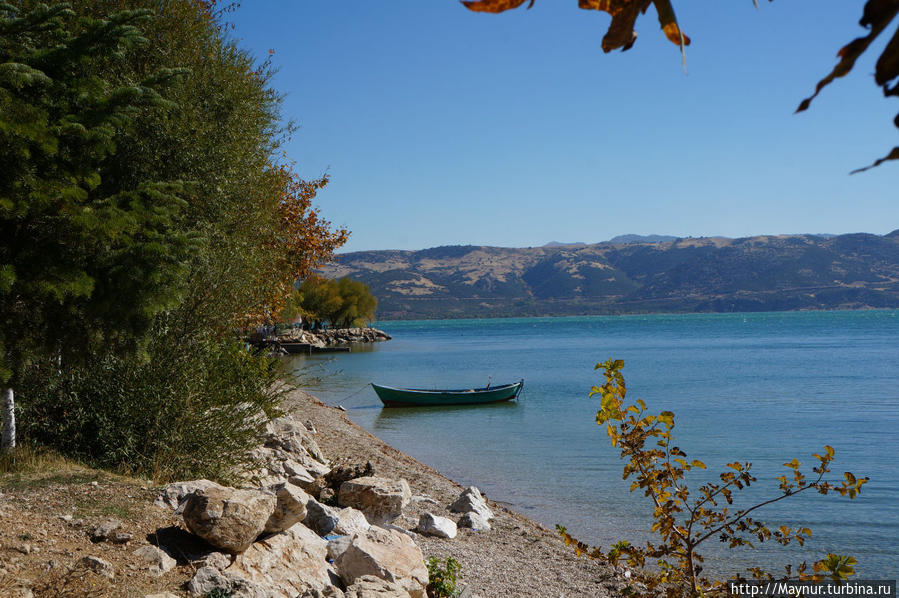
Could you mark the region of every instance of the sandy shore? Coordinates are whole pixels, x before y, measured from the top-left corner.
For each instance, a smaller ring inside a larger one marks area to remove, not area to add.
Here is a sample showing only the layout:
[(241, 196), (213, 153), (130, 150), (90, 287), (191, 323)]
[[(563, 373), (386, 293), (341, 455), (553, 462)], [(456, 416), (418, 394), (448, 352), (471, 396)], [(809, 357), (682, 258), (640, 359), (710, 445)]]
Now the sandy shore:
[[(475, 532), (462, 528), (454, 540), (416, 536), (416, 540), (426, 557), (453, 557), (462, 565), (461, 580), (473, 592), (485, 598), (513, 597), (595, 597), (617, 595), (624, 584), (607, 566), (575, 556), (571, 548), (565, 546), (556, 532), (491, 501), (490, 506), (496, 515), (490, 532)], [(464, 489), (438, 472), (388, 445), (348, 419), (344, 411), (326, 405), (308, 393), (296, 389), (288, 395), (285, 406), (299, 422), (311, 421), (318, 432), (316, 440), (327, 457), (333, 460), (340, 458), (355, 463), (371, 462), (377, 475), (408, 480), (414, 496), (432, 498), (438, 505), (424, 500), (413, 501), (402, 518), (395, 523), (407, 529), (415, 528), (420, 513), (426, 511), (447, 516), (446, 506)]]

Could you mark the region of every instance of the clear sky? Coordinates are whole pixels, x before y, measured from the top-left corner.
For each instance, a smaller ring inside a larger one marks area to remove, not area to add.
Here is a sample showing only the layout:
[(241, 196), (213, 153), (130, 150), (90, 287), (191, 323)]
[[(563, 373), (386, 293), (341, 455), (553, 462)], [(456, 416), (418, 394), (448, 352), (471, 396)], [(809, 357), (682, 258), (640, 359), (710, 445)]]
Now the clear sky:
[(806, 113), (792, 114), (798, 104), (833, 67), (838, 48), (866, 31), (858, 26), (863, 0), (776, 0), (755, 10), (750, 0), (675, 0), (681, 28), (692, 38), (685, 75), (678, 47), (665, 40), (652, 7), (637, 22), (638, 41), (630, 51), (604, 54), (599, 45), (610, 20), (608, 14), (578, 9), (576, 0), (536, 0), (535, 7), (493, 15), (472, 13), (453, 0), (369, 0), (357, 2), (247, 0), (229, 17), (239, 44), (261, 58), (274, 48), (275, 88), (286, 94), (284, 114), (300, 127), (285, 150), (301, 175), (310, 179), (327, 171), (333, 180), (317, 199), (324, 217), (353, 231), (345, 250), (413, 249), (456, 244), (526, 247), (550, 242), (598, 242), (623, 233), (737, 237), (764, 234), (872, 232), (881, 235), (899, 227), (898, 162), (889, 162), (874, 170), (850, 176), (848, 172), (886, 154), (899, 140), (893, 124), (899, 101), (885, 99), (873, 82), (874, 61), (891, 33), (890, 29), (851, 73), (825, 89)]

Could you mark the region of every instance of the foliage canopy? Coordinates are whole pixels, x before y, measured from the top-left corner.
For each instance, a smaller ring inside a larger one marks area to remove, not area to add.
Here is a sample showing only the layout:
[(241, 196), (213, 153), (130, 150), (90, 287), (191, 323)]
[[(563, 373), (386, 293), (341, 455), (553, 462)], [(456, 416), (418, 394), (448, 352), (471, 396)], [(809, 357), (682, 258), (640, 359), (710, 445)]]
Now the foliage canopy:
[[(0, 382), (20, 389), (19, 407), (26, 436), (95, 462), (178, 475), (223, 475), (255, 441), (263, 420), (234, 413), (272, 413), (277, 404), (270, 361), (241, 352), (233, 337), (235, 328), (277, 315), (295, 280), (327, 260), (348, 236), (322, 219), (311, 202), (328, 178), (302, 182), (284, 162), (280, 146), (293, 127), (281, 123), (281, 97), (270, 87), (271, 69), (267, 61), (259, 63), (226, 35), (216, 3), (199, 0), (81, 0), (49, 7), (35, 0), (0, 4), (0, 188), (0, 352)], [(33, 373), (42, 372), (48, 383), (35, 385)], [(123, 389), (142, 399), (136, 402), (119, 396)]]
[(306, 278), (292, 297), (289, 308), (284, 312), (285, 320), (301, 316), (315, 327), (319, 327), (323, 321), (328, 320), (335, 327), (346, 328), (356, 325), (360, 325), (373, 318), (378, 304), (376, 297), (371, 294), (369, 285), (346, 277), (336, 280), (323, 278), (313, 274)]
[(0, 380), (5, 380), (34, 351), (77, 356), (93, 343), (125, 343), (146, 331), (155, 315), (174, 305), (181, 296), (191, 235), (179, 227), (186, 204), (187, 188), (178, 178), (153, 173), (132, 177), (126, 184), (110, 176), (119, 136), (133, 131), (136, 120), (146, 113), (162, 118), (174, 107), (159, 92), (177, 73), (163, 70), (139, 82), (114, 81), (105, 65), (146, 43), (135, 25), (148, 19), (148, 11), (121, 11), (104, 19), (78, 18), (65, 5), (39, 6), (20, 17), (13, 5), (0, 6), (0, 144), (0, 267), (0, 346), (6, 351), (0, 358)]

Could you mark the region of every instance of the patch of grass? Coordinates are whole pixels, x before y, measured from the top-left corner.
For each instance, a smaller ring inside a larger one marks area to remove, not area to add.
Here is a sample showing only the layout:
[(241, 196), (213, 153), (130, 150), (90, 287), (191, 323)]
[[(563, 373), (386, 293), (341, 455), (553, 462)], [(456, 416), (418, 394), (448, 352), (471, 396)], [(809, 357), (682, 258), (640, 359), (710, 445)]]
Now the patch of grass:
[(75, 501), (75, 506), (78, 516), (95, 517), (115, 517), (121, 519), (130, 519), (135, 515), (130, 499), (123, 498), (121, 503), (109, 502), (114, 499), (108, 497), (98, 498), (90, 496), (82, 496)]
[(50, 449), (26, 445), (21, 445), (11, 450), (0, 453), (0, 475), (9, 474), (38, 474), (42, 473), (83, 470), (84, 466), (77, 462), (69, 459)]
[(27, 489), (38, 489), (61, 484), (81, 484), (104, 479), (104, 473), (87, 467), (76, 461), (66, 458), (47, 448), (24, 445), (0, 454), (0, 488), (12, 490)]

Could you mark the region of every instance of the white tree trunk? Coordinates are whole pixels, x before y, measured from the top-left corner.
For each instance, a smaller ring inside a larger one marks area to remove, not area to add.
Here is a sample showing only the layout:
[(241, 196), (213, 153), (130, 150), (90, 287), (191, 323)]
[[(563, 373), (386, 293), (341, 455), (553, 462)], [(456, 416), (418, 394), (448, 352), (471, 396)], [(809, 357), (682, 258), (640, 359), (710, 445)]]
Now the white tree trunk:
[(6, 451), (14, 448), (16, 435), (15, 427), (14, 400), (14, 393), (12, 388), (1, 388), (2, 394), (2, 406), (0, 406), (0, 410), (2, 410), (2, 437), (0, 437), (0, 451)]

